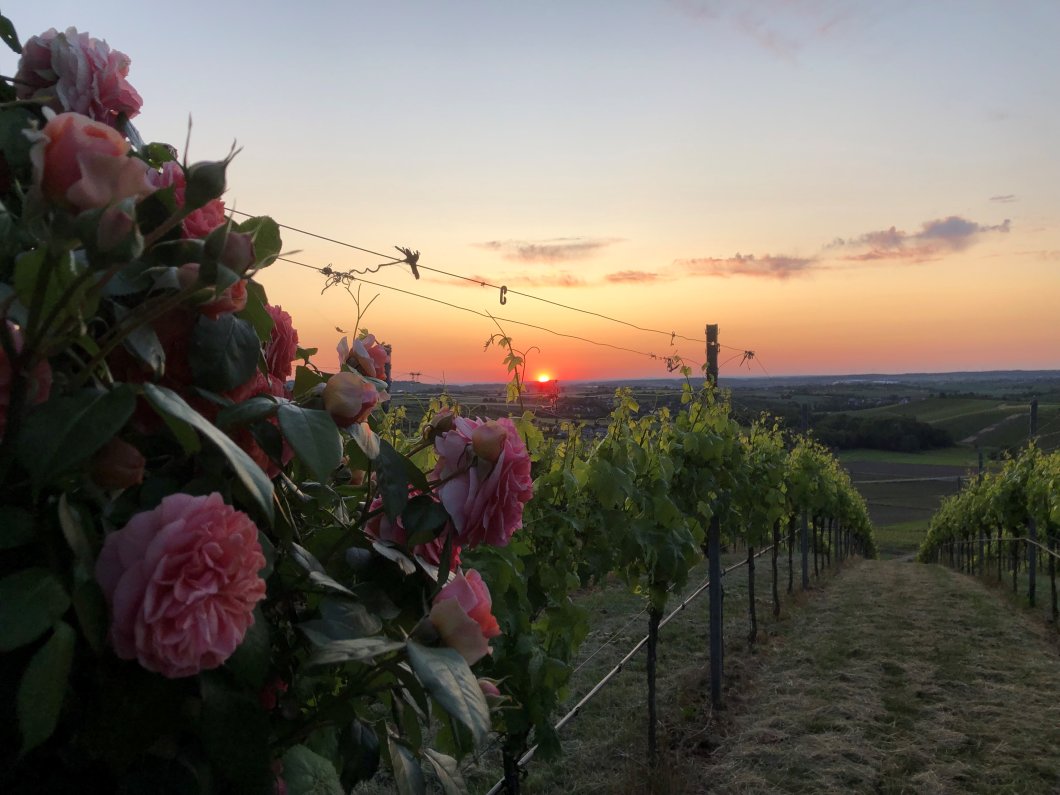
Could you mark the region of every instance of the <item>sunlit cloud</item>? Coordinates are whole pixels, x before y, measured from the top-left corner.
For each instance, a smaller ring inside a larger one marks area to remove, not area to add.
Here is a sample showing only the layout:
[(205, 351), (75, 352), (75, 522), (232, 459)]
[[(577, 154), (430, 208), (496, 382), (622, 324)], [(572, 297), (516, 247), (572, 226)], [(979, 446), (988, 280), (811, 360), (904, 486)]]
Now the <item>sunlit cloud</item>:
[(743, 276), (784, 279), (804, 273), (813, 268), (815, 260), (791, 256), (766, 255), (760, 256), (738, 254), (728, 258), (704, 257), (675, 260), (674, 265), (694, 276), (720, 277)]
[(585, 259), (593, 256), (605, 247), (621, 241), (617, 238), (573, 238), (557, 238), (538, 241), (497, 240), (476, 244), (478, 247), (497, 252), (504, 258), (509, 260), (550, 264), (572, 260)]
[(983, 225), (958, 216), (950, 216), (946, 218), (922, 222), (920, 232), (908, 233), (893, 226), (888, 229), (868, 232), (854, 238), (837, 238), (826, 248), (861, 249), (867, 250), (839, 257), (847, 261), (907, 260), (920, 262), (938, 258), (947, 253), (964, 250), (978, 241), (984, 235), (994, 233), (1008, 233), (1010, 229), (1010, 219), (995, 225)]

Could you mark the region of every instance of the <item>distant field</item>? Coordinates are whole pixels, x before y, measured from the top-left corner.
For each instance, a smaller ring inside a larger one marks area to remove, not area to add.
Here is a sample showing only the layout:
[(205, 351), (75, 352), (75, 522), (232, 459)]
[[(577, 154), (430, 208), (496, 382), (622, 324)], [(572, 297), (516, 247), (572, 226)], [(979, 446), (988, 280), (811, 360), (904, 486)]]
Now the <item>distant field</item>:
[(956, 446), (947, 448), (917, 453), (863, 449), (845, 450), (838, 453), (839, 460), (845, 464), (864, 463), (881, 463), (903, 465), (941, 465), (955, 467), (976, 468), (978, 459), (976, 451), (969, 447)]
[(944, 498), (958, 491), (958, 478), (970, 476), (970, 468), (963, 463), (953, 464), (937, 463), (909, 453), (904, 461), (894, 461), (895, 456), (868, 456), (861, 460), (853, 460), (844, 453), (840, 460), (850, 473), (853, 482), (868, 504), (870, 519), (876, 529), (919, 522), (924, 527)]
[[(896, 416), (913, 417), (920, 421), (942, 428), (949, 432), (956, 442), (980, 446), (986, 449), (1014, 448), (1020, 446), (1028, 437), (1030, 408), (1028, 402), (1015, 402), (984, 398), (931, 398), (851, 412), (861, 416)], [(1053, 449), (1060, 445), (1060, 403), (1040, 402), (1038, 414), (1038, 426), (1041, 434), (1040, 443), (1045, 449)]]

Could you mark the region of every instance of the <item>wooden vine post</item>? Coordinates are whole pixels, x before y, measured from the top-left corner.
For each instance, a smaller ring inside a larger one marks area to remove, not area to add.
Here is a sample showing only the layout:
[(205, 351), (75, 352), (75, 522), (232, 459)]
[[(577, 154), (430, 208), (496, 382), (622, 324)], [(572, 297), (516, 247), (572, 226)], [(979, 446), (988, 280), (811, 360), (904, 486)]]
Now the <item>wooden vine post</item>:
[(800, 543), (802, 570), (802, 589), (807, 590), (810, 584), (809, 575), (809, 545), (808, 524), (807, 509), (804, 507), (801, 514), (801, 536)]
[[(723, 673), (723, 638), (722, 579), (720, 554), (720, 520), (716, 509), (709, 523), (707, 538), (707, 550), (709, 558), (709, 635), (710, 657), (710, 682), (712, 706), (716, 709), (722, 708), (721, 688)], [(719, 328), (717, 324), (706, 324), (707, 380), (713, 389), (717, 389), (718, 373), (718, 359), (720, 347), (718, 340)]]

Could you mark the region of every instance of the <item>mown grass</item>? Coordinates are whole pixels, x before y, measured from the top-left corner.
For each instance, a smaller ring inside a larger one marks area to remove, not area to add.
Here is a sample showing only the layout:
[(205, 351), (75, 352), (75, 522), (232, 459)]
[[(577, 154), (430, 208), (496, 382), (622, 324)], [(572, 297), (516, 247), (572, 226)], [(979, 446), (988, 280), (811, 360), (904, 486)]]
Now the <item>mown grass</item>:
[[(699, 791), (702, 759), (710, 754), (721, 739), (709, 702), (708, 599), (704, 592), (661, 631), (658, 659), (659, 738), (662, 762), (654, 772), (648, 770), (646, 751), (647, 743), (645, 654), (641, 652), (563, 731), (564, 756), (554, 760), (532, 759), (523, 786), (524, 793), (642, 793), (652, 791), (658, 795)], [(731, 708), (737, 708), (758, 654), (770, 645), (796, 605), (806, 600), (804, 595), (787, 596), (787, 552), (778, 559), (782, 611), (779, 620), (772, 617), (771, 560), (768, 553), (757, 560), (755, 579), (759, 634), (756, 646), (748, 644), (748, 576), (745, 568), (734, 570), (725, 579), (725, 634), (726, 700)], [(601, 678), (647, 633), (647, 618), (643, 599), (616, 583), (584, 595), (582, 602), (593, 614), (593, 628), (582, 649), (569, 703), (573, 704)], [(685, 595), (705, 581), (705, 563), (692, 572)], [(499, 761), (487, 763), (495, 778), (478, 791), (485, 791), (500, 774)], [(745, 551), (724, 556), (726, 566), (745, 558)], [(684, 597), (672, 596), (669, 610), (677, 606)], [(798, 558), (796, 554), (796, 590), (799, 582)]]
[(883, 559), (908, 557), (913, 556), (917, 553), (926, 535), (928, 522), (922, 519), (908, 521), (882, 526), (878, 526), (874, 529), (879, 557)]
[(974, 580), (939, 567), (894, 561), (865, 561), (842, 573), (809, 610), (795, 615), (761, 669), (748, 705), (703, 773), (712, 791), (738, 793), (876, 792), (881, 793), (1040, 793), (1060, 791), (1060, 662), (1046, 628), (1011, 609), (1001, 598)]

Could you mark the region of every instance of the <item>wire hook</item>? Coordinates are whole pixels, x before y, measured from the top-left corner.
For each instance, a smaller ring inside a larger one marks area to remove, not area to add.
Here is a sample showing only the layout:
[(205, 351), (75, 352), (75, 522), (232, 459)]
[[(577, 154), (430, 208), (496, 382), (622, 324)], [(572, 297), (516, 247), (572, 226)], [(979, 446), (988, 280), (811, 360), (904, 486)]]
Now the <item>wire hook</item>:
[(508, 290), (507, 286), (503, 285), (499, 288), (500, 293), (499, 300), (501, 305), (505, 305), (507, 302), (507, 297), (506, 297)]

